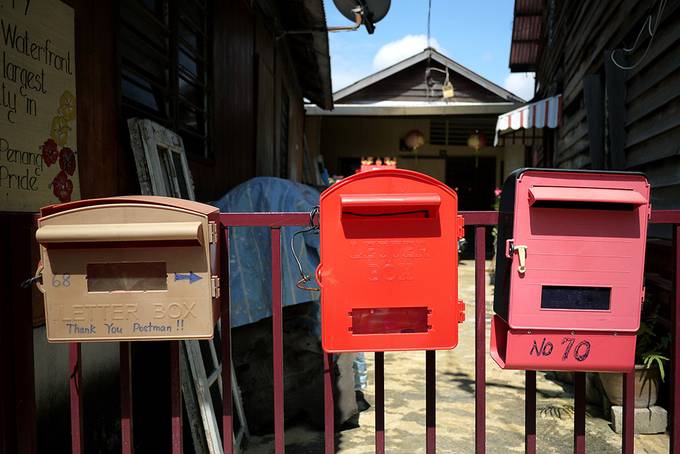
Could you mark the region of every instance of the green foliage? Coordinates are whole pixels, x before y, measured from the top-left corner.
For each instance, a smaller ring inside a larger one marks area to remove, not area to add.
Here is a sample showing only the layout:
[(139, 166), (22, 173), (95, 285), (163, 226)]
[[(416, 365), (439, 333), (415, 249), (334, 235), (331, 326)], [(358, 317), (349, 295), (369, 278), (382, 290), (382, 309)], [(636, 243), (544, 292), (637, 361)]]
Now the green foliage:
[(669, 361), (669, 358), (660, 354), (656, 353), (649, 353), (644, 355), (643, 356), (643, 363), (646, 369), (651, 369), (655, 364), (657, 368), (658, 367), (660, 375), (662, 381), (665, 381), (664, 361)]
[(671, 333), (658, 323), (661, 319), (659, 315), (660, 306), (648, 298), (643, 305), (643, 312), (640, 327), (637, 333), (636, 358), (636, 364), (642, 364), (647, 369), (658, 368), (661, 380), (665, 381), (665, 374), (664, 363), (669, 361), (668, 352), (670, 351), (671, 339)]

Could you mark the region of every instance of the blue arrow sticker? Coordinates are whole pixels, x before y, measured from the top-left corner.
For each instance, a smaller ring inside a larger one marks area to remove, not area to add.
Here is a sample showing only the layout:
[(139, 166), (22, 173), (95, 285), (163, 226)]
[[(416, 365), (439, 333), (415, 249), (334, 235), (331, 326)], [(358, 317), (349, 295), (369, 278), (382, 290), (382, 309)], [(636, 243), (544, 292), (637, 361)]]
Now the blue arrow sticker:
[(188, 280), (190, 284), (192, 284), (197, 281), (202, 279), (202, 277), (192, 272), (188, 272), (190, 273), (188, 274), (175, 273), (175, 281), (186, 280)]

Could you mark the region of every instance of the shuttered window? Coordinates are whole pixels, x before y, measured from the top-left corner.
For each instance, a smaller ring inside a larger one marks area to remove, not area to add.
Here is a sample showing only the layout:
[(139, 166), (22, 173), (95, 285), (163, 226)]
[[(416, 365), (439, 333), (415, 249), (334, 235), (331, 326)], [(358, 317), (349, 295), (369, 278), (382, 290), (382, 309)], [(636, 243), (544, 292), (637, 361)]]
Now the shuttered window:
[(125, 119), (135, 117), (148, 118), (178, 133), (183, 139), (186, 152), (191, 156), (207, 158), (211, 155), (210, 138), (211, 107), (210, 102), (210, 54), (211, 38), (208, 15), (209, 7), (208, 0), (122, 0), (120, 4), (120, 31), (119, 40), (122, 114)]
[(485, 117), (438, 117), (430, 119), (430, 127), (429, 142), (431, 145), (454, 146), (466, 146), (469, 136), (477, 131), (485, 136), (488, 140), (494, 136), (495, 132), (495, 118)]

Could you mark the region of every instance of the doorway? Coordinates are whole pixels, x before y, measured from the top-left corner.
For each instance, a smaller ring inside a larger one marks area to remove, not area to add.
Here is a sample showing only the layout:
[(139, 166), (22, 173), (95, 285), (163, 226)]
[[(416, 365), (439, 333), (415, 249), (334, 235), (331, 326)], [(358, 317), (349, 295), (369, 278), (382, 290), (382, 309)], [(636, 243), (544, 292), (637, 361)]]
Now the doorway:
[[(492, 210), (495, 199), (494, 190), (496, 186), (496, 157), (491, 157), (466, 156), (464, 157), (448, 157), (446, 163), (446, 184), (458, 193), (458, 211), (483, 211)], [(466, 226), (465, 231), (466, 245), (461, 255), (461, 259), (474, 259), (474, 228)], [(490, 229), (487, 229), (486, 246), (486, 255), (489, 260), (493, 253), (493, 238)]]

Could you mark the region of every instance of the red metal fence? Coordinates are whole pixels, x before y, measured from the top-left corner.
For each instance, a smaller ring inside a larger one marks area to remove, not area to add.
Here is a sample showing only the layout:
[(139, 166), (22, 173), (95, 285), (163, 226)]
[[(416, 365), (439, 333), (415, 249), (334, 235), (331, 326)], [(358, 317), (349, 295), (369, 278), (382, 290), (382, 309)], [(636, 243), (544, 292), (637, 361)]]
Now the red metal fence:
[[(223, 213), (221, 217), (222, 231), (221, 282), (229, 283), (228, 268), (229, 229), (237, 227), (270, 227), (272, 255), (272, 305), (275, 447), (276, 454), (284, 452), (283, 330), (282, 326), (281, 279), (281, 227), (308, 226), (309, 213)], [(486, 322), (485, 275), (486, 229), (496, 225), (498, 220), (498, 212), (462, 212), (466, 225), (475, 228), (475, 420), (475, 452), (484, 454), (486, 445)], [(680, 211), (653, 211), (651, 224), (671, 224), (673, 231), (673, 279), (672, 336), (670, 452), (680, 454), (680, 321), (677, 316), (680, 305), (680, 247)], [(70, 344), (71, 437), (73, 453), (87, 452), (83, 448), (80, 344)], [(130, 349), (128, 343), (121, 343), (120, 364), (122, 453), (131, 453), (133, 449), (132, 397), (130, 375)], [(171, 342), (171, 401), (172, 449), (174, 454), (182, 453), (182, 422), (179, 356), (179, 342)], [(436, 449), (436, 380), (435, 351), (427, 351), (426, 356), (426, 452), (434, 453)], [(375, 353), (375, 453), (383, 453), (385, 448), (384, 391), (384, 353)], [(525, 444), (527, 453), (536, 453), (536, 372), (527, 370), (525, 381)], [(333, 356), (324, 354), (325, 454), (335, 452), (334, 415), (332, 384)], [(577, 372), (574, 379), (574, 453), (585, 453), (585, 373)], [(624, 374), (624, 419), (622, 441), (622, 453), (633, 453), (634, 446), (634, 372)], [(222, 367), (223, 390), (223, 447), (225, 454), (233, 453), (233, 423), (230, 367)], [(222, 365), (231, 364), (229, 290), (224, 284), (221, 307), (222, 347)]]

